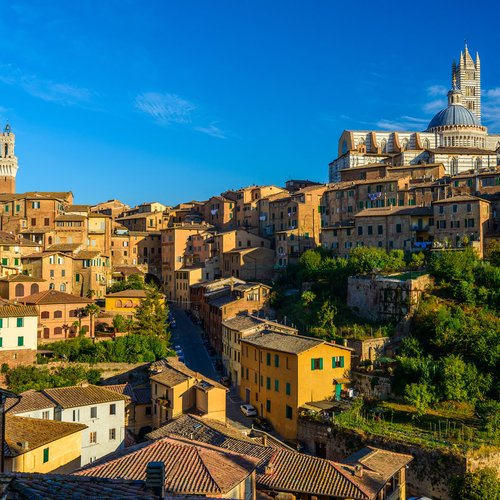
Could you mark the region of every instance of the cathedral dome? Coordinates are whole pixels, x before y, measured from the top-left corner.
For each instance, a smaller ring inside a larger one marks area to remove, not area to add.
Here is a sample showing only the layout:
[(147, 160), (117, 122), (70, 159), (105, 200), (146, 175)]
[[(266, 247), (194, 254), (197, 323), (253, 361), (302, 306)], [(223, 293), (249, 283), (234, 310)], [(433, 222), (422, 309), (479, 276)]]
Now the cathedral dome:
[(446, 126), (466, 126), (479, 127), (481, 126), (475, 114), (467, 108), (460, 104), (450, 104), (449, 106), (436, 114), (430, 122), (427, 129), (429, 131), (435, 128)]

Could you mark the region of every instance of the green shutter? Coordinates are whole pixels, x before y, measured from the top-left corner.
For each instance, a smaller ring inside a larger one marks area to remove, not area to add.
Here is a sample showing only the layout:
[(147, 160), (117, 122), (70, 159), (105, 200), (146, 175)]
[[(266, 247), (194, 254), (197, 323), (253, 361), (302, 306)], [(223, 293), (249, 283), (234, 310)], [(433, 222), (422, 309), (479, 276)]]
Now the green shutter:
[(266, 380), (266, 387), (269, 391), (271, 387), (271, 381), (270, 377), (267, 377)]
[(3, 328), (3, 318), (0, 318), (0, 328)]
[(268, 353), (266, 355), (266, 360), (267, 366), (270, 366), (271, 364), (271, 355), (272, 354)]
[(314, 370), (314, 359), (315, 358), (311, 359), (311, 370)]
[(319, 369), (322, 370), (323, 368), (323, 358), (319, 358)]
[(333, 357), (332, 358), (332, 368), (336, 368), (336, 363), (335, 359), (337, 358)]
[(340, 367), (344, 367), (344, 356), (340, 356)]
[(45, 448), (43, 451), (43, 463), (45, 463), (49, 461), (49, 448)]
[(0, 348), (3, 347), (3, 338), (0, 337)]
[(279, 380), (276, 379), (275, 382), (274, 386), (275, 386), (274, 388), (276, 392), (279, 392)]
[(19, 336), (18, 339), (18, 346), (24, 346), (24, 338), (23, 336)]
[(23, 327), (23, 318), (17, 318), (17, 327)]

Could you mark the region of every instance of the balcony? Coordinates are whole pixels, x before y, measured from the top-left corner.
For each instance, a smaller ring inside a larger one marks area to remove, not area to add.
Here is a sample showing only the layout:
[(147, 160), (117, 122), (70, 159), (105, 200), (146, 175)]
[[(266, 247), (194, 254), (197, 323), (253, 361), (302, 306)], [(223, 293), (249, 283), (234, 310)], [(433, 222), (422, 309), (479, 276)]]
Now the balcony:
[(429, 231), (429, 226), (427, 225), (412, 225), (410, 229), (411, 229), (411, 231), (421, 232), (425, 232)]

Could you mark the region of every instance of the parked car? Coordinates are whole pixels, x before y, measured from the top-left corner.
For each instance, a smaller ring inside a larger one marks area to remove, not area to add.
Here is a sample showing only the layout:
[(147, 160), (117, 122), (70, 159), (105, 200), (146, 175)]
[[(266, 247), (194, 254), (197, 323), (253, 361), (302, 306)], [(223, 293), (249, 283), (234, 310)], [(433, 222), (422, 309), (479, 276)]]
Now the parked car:
[(262, 417), (258, 417), (253, 420), (253, 427), (262, 430), (266, 432), (269, 432), (273, 430), (273, 428), (270, 422), (264, 418)]
[(248, 404), (242, 404), (240, 407), (240, 409), (244, 415), (249, 417), (256, 416), (257, 416), (257, 410), (252, 405)]

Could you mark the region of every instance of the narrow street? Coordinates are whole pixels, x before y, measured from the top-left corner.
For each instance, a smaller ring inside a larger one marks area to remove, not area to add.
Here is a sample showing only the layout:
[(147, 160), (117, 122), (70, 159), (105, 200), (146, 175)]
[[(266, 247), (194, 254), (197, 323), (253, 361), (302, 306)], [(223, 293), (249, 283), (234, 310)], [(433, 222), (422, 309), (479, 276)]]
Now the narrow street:
[[(184, 353), (185, 363), (191, 370), (196, 371), (213, 380), (218, 381), (222, 375), (215, 370), (215, 360), (209, 356), (202, 339), (202, 331), (201, 327), (193, 323), (184, 311), (172, 304), (169, 304), (169, 308), (175, 319), (177, 327), (171, 330), (171, 346), (180, 345)], [(253, 419), (243, 415), (239, 407), (243, 402), (237, 394), (235, 389), (231, 389), (228, 393), (226, 406), (227, 418), (230, 424), (244, 432), (248, 433), (251, 428)]]

